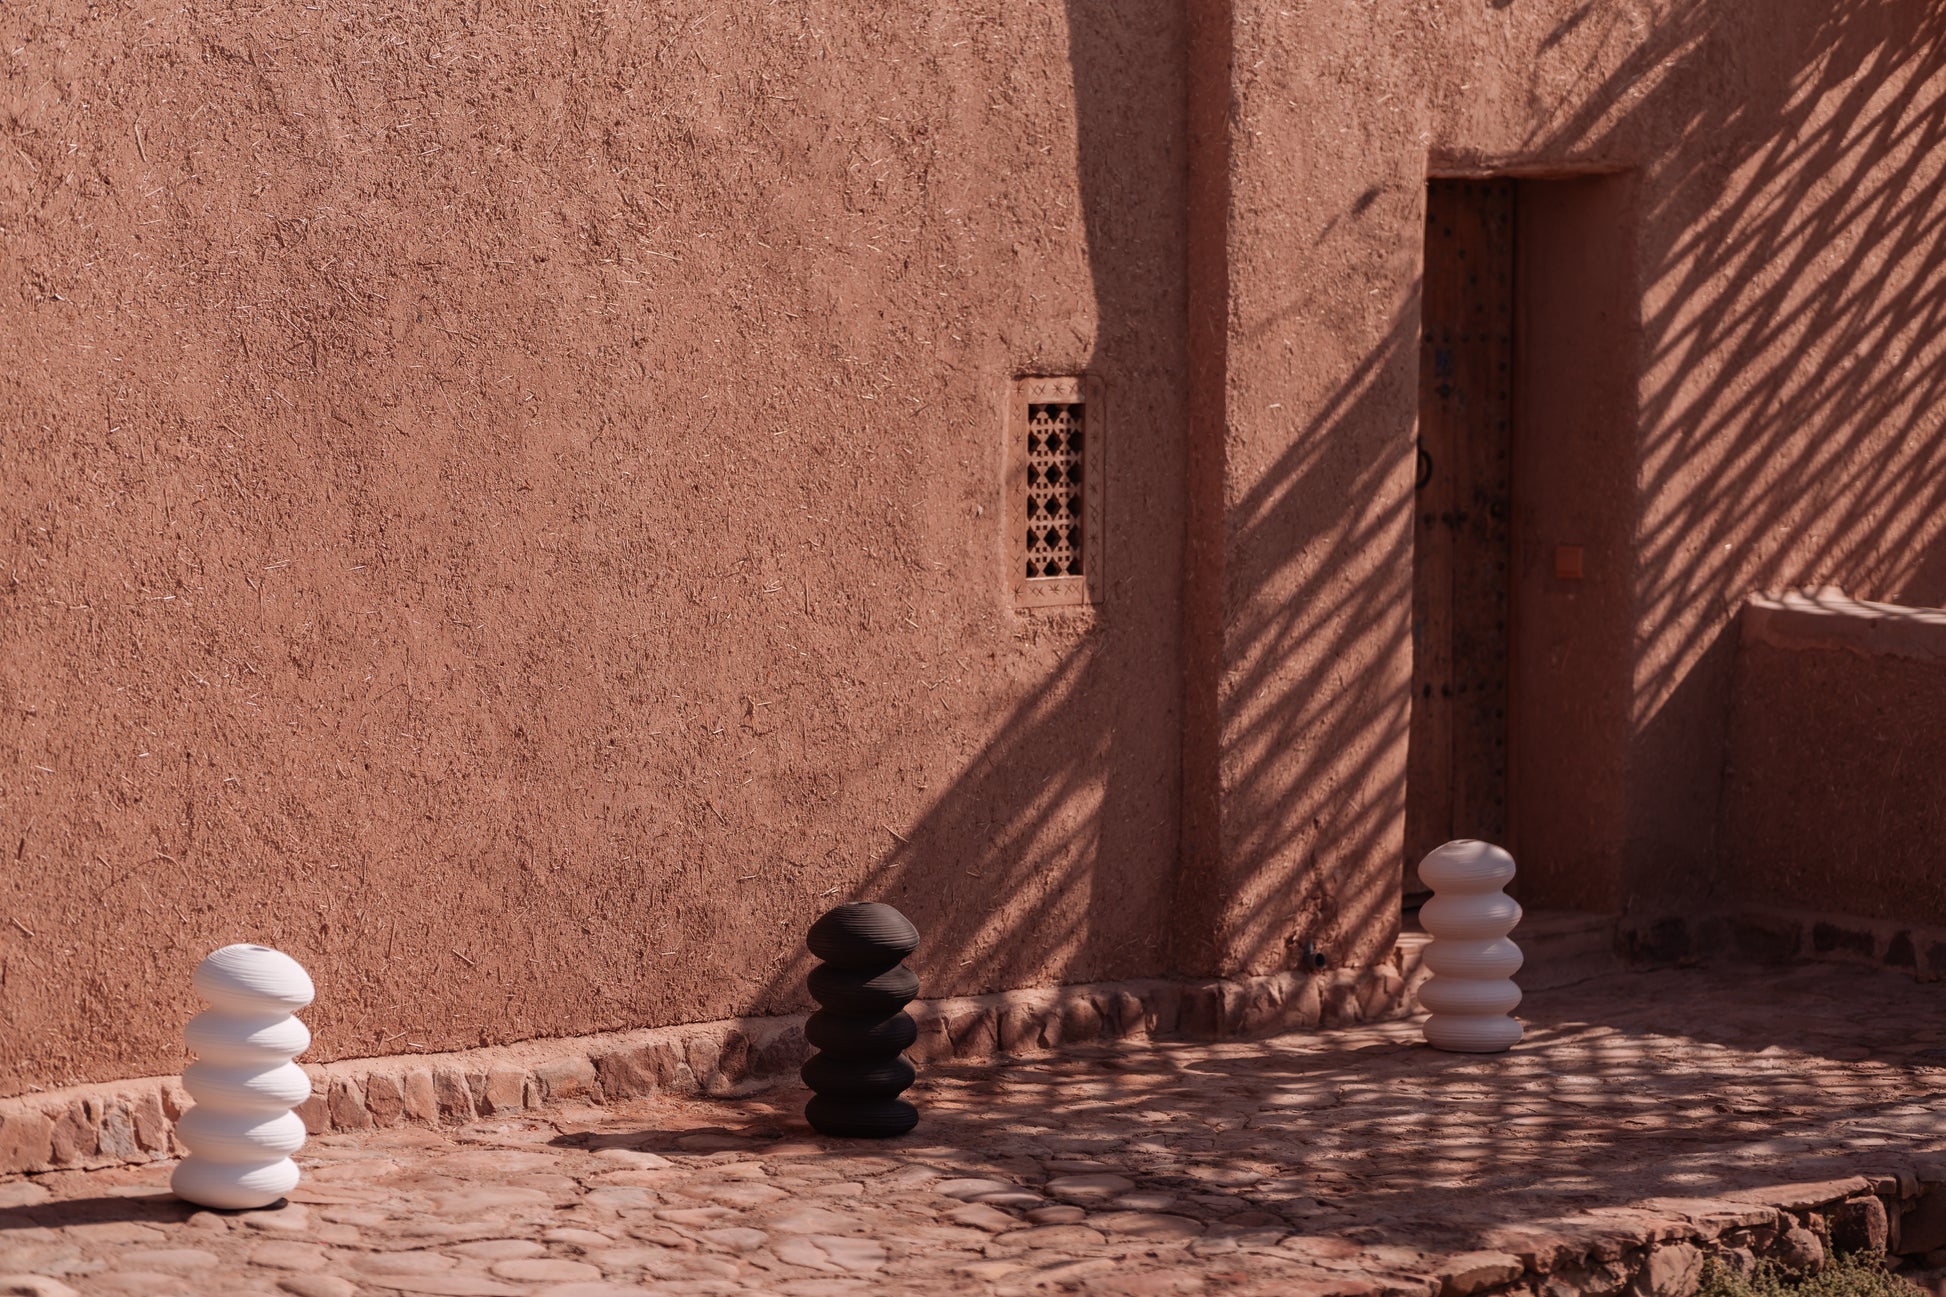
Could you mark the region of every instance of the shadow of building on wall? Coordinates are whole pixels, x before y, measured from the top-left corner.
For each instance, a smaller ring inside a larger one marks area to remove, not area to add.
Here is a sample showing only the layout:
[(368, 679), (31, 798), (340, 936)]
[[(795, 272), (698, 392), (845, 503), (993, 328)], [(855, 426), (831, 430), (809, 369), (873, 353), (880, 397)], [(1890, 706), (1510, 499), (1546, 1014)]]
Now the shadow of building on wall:
[[(1634, 234), (1640, 308), (1631, 604), (1626, 903), (1644, 909), (1682, 905), (1707, 894), (1736, 606), (1753, 589), (1833, 583), (1863, 597), (1924, 604), (1946, 602), (1946, 445), (1939, 414), (1946, 386), (1945, 28), (1918, 0), (1851, 0), (1762, 19), (1784, 57), (1751, 58), (1735, 47), (1752, 29), (1719, 3), (1676, 7), (1640, 38), (1607, 5), (1585, 4), (1556, 36), (1607, 23), (1635, 52), (1582, 88), (1568, 111), (1527, 140), (1523, 162), (1640, 167)], [(1263, 809), (1225, 843), (1248, 866), (1210, 906), (1241, 910), (1216, 967), (1187, 967), (1165, 930), (1142, 949), (1090, 949), (1087, 920), (1126, 905), (1136, 885), (1120, 868), (1137, 843), (1180, 822), (1181, 788), (1142, 783), (1116, 761), (1118, 729), (1182, 720), (1184, 699), (1120, 699), (1103, 709), (1101, 663), (1138, 647), (1116, 628), (1113, 606), (871, 870), (854, 895), (898, 904), (925, 936), (917, 959), (929, 994), (965, 994), (1046, 980), (1296, 966), (1305, 941), (1372, 950), (1396, 925), (1407, 725), (1412, 425), (1398, 411), (1417, 389), (1417, 295), (1327, 402), (1293, 424), (1288, 446), (1226, 506), (1222, 608), (1226, 698), (1247, 699), (1214, 755), (1223, 795)], [(1128, 131), (1178, 130), (1117, 63), (1119, 14), (1103, 0), (1069, 0), (1082, 198), (1100, 327), (1090, 371), (1114, 378), (1142, 312), (1131, 300), (1117, 165)], [(802, 1007), (802, 954), (760, 992), (759, 1011)], [(1060, 968), (1030, 967), (1008, 940), (1016, 922), (1071, 958)], [(1310, 854), (1324, 840), (1338, 866), (1319, 869)], [(1383, 454), (1371, 454), (1373, 422), (1388, 424)], [(1033, 898), (1003, 921), (1001, 900)], [(1163, 926), (1199, 913), (1178, 903)], [(1124, 513), (1110, 529), (1143, 526)], [(1355, 567), (1380, 576), (1346, 583)]]
[[(1738, 606), (1755, 590), (1836, 585), (1859, 597), (1926, 606), (1946, 602), (1946, 437), (1941, 418), (1946, 374), (1946, 15), (1915, 0), (1858, 0), (1822, 6), (1680, 5), (1564, 119), (1530, 141), (1535, 157), (1626, 157), (1641, 169), (1635, 242), (1640, 304), (1633, 518), (1631, 731), (1623, 904), (1644, 915), (1676, 913), (1710, 901)], [(1609, 23), (1620, 40), (1627, 23), (1609, 7), (1588, 3), (1567, 25)]]

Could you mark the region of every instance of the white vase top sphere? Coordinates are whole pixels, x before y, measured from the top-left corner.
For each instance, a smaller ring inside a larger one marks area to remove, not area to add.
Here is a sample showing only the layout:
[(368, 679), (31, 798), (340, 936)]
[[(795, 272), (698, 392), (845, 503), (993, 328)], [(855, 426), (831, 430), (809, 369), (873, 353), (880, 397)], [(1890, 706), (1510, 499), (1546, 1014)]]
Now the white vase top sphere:
[(233, 944), (213, 952), (198, 965), (191, 982), (197, 993), (216, 1008), (230, 1013), (285, 1016), (309, 1005), (315, 997), (315, 987), (303, 967), (288, 955), (267, 947), (253, 944)]
[(1515, 878), (1516, 868), (1512, 856), (1500, 847), (1480, 840), (1461, 839), (1448, 842), (1430, 852), (1418, 865), (1419, 878), (1436, 892), (1461, 893), (1489, 892), (1503, 887)]

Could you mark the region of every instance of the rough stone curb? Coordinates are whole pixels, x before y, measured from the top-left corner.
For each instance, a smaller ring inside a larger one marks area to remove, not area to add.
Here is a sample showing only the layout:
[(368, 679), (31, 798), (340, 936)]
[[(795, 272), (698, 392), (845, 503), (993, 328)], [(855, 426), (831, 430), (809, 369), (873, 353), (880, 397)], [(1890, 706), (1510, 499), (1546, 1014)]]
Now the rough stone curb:
[[(808, 1054), (801, 1016), (739, 1019), (527, 1042), (465, 1051), (307, 1064), (314, 1095), (298, 1109), (312, 1135), (407, 1125), (439, 1126), (570, 1101), (598, 1103), (657, 1094), (727, 1096), (747, 1093), (792, 1079)], [(986, 1060), (1090, 1043), (1180, 1037), (1203, 1039), (1251, 1036), (1383, 1020), (1410, 1014), (1419, 981), (1418, 948), (1402, 947), (1388, 963), (1366, 968), (1189, 982), (1147, 979), (914, 1002), (910, 1009), (920, 1032), (908, 1055), (917, 1063)], [(191, 1104), (177, 1077), (153, 1077), (75, 1087), (0, 1100), (0, 1176), (140, 1163), (181, 1156), (173, 1124)]]
[(1905, 973), (1927, 983), (1946, 977), (1946, 928), (1848, 915), (1780, 909), (1748, 908), (1725, 913), (1632, 920), (1622, 935), (1628, 961), (1633, 965), (1725, 959), (1763, 963), (1833, 962), (1855, 964)]
[(1760, 1260), (1770, 1259), (1793, 1271), (1818, 1270), (1833, 1251), (1870, 1253), (1927, 1250), (1933, 1229), (1945, 1227), (1946, 1163), (1809, 1184), (1788, 1184), (1735, 1192), (1720, 1198), (1657, 1198), (1633, 1205), (1593, 1209), (1576, 1216), (1488, 1230), (1481, 1250), (1442, 1258), (1428, 1275), (1398, 1289), (1423, 1297), (1473, 1297), (1480, 1294), (1538, 1297), (1693, 1297), (1707, 1260), (1748, 1276)]

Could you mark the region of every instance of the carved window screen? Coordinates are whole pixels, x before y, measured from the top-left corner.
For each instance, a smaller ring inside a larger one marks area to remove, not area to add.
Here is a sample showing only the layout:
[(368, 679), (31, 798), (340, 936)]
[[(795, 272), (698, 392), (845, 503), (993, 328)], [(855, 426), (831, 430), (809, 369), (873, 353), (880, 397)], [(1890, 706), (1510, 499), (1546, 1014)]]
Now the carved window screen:
[(1097, 603), (1105, 590), (1102, 516), (1105, 415), (1098, 380), (1080, 377), (1021, 379), (1012, 398), (1010, 476), (1013, 587), (1018, 605), (1027, 606)]

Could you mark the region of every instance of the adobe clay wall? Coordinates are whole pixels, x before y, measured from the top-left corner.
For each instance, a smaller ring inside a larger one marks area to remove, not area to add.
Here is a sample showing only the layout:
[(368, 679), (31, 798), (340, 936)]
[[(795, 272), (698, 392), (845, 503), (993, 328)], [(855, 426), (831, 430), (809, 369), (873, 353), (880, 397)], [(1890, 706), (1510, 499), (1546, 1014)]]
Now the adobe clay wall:
[[(707, 1019), (800, 1006), (802, 928), (838, 897), (884, 897), (914, 915), (931, 995), (1126, 977), (1373, 964), (1397, 923), (1409, 676), (1418, 310), (1427, 175), (1522, 176), (1515, 506), (1514, 833), (1525, 903), (1651, 916), (1705, 900), (1716, 875), (1734, 607), (1754, 588), (1825, 584), (1908, 605), (1946, 596), (1946, 331), (1939, 330), (1946, 19), (1922, 0), (1306, 5), (1230, 0), (763, 8), (431, 4), (405, 15), (187, 7), (12, 7), (0, 19), (7, 149), (0, 158), (0, 561), (0, 910), (0, 1091), (174, 1069), (187, 968), (209, 946), (249, 936), (292, 950), (319, 975), (316, 1060)], [(1008, 592), (1004, 406), (1014, 375), (1085, 371), (1108, 392), (1108, 600), (1098, 609), (1017, 613)], [(1586, 546), (1583, 583), (1550, 575), (1559, 543)]]
[(1779, 911), (1893, 921), (1907, 931), (1946, 927), (1946, 879), (1936, 867), (1940, 841), (1946, 840), (1946, 802), (1936, 773), (1946, 766), (1946, 730), (1934, 722), (1946, 709), (1946, 611), (1858, 601), (1831, 590), (1752, 598), (1740, 613), (1720, 839), (1721, 869), (1711, 907), (1731, 915)]
[[(300, 957), (319, 982), (312, 1061), (725, 1017), (800, 1004), (803, 929), (836, 899), (871, 895), (903, 906), (927, 935), (921, 968), (932, 996), (1153, 972), (1177, 853), (1184, 332), (1182, 14), (1159, 0), (922, 7), (434, 4), (407, 8), (10, 5), (0, 19), (7, 145), (0, 160), (0, 567), (0, 1091), (178, 1069), (192, 963), (216, 944), (259, 939)], [(1015, 614), (1007, 579), (1003, 417), (1015, 374), (1094, 372), (1108, 391), (1111, 590), (1100, 610)]]
[[(1512, 837), (1525, 904), (1653, 917), (1706, 901), (1721, 866), (1716, 838), (1736, 607), (1752, 589), (1833, 583), (1860, 597), (1923, 605), (1946, 600), (1946, 334), (1937, 328), (1946, 231), (1946, 15), (1921, 0), (1723, 0), (1684, 6), (1497, 0), (1490, 4), (1326, 6), (1230, 0), (1197, 7), (1203, 47), (1230, 49), (1191, 81), (1225, 153), (1196, 179), (1191, 236), (1214, 280), (1192, 279), (1192, 409), (1222, 408), (1191, 423), (1184, 905), (1209, 966), (1275, 967), (1295, 930), (1353, 958), (1375, 949), (1396, 899), (1407, 743), (1418, 315), (1427, 175), (1519, 176), (1514, 556)], [(1585, 546), (1587, 578), (1559, 582), (1551, 565), (1557, 544)]]

